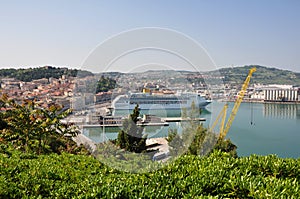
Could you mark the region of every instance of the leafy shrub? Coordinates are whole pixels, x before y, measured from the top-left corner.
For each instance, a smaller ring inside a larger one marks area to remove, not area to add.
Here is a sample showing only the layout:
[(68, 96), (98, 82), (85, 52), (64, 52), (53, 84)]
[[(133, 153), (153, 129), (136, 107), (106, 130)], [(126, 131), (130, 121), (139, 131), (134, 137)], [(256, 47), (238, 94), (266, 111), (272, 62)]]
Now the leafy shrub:
[(34, 101), (27, 100), (20, 104), (8, 98), (5, 94), (0, 97), (0, 107), (2, 110), (0, 113), (0, 124), (2, 124), (0, 130), (0, 153), (5, 153), (9, 155), (11, 149), (16, 149), (23, 152), (28, 153), (45, 154), (54, 152), (55, 153), (61, 153), (62, 151), (66, 151), (72, 153), (84, 152), (84, 148), (80, 147), (78, 148), (75, 142), (70, 138), (73, 136), (77, 136), (78, 130), (76, 126), (72, 124), (66, 124), (61, 122), (61, 119), (65, 118), (70, 112), (70, 110), (62, 111), (60, 106), (53, 104), (46, 108), (43, 108), (36, 105)]
[(300, 187), (299, 183), (300, 179), (300, 159), (282, 159), (274, 155), (264, 156), (253, 155), (249, 157), (237, 158), (232, 158), (229, 154), (216, 151), (209, 156), (202, 157), (186, 155), (179, 158), (160, 169), (152, 172), (135, 174), (123, 172), (106, 166), (90, 156), (75, 155), (63, 153), (62, 155), (53, 154), (47, 155), (40, 155), (30, 159), (22, 159), (19, 153), (12, 153), (11, 157), (0, 155), (0, 198), (113, 198), (203, 198), (207, 197), (226, 198), (300, 198)]

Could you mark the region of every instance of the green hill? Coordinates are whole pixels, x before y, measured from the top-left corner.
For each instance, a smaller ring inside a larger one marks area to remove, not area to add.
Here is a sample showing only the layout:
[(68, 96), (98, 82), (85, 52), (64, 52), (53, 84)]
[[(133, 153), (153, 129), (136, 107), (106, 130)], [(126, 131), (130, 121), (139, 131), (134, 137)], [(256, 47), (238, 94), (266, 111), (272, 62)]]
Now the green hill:
[(212, 71), (208, 73), (211, 74), (216, 74), (216, 72), (220, 72), (221, 75), (224, 76), (224, 83), (237, 83), (239, 84), (243, 82), (247, 76), (248, 73), (250, 68), (255, 67), (257, 68), (257, 71), (253, 74), (252, 83), (271, 84), (287, 84), (291, 85), (300, 86), (300, 73), (298, 73), (286, 70), (283, 70), (275, 68), (271, 68), (263, 66), (255, 65), (249, 65), (247, 66), (240, 67), (226, 68), (222, 68), (216, 71)]
[(21, 81), (28, 82), (29, 82), (33, 80), (44, 78), (48, 78), (52, 77), (55, 78), (59, 78), (63, 75), (75, 77), (75, 76), (79, 76), (83, 77), (85, 76), (94, 75), (90, 72), (76, 69), (60, 68), (49, 66), (46, 66), (42, 67), (33, 68), (21, 69), (12, 69), (14, 68), (7, 69), (0, 69), (0, 77), (5, 77), (14, 78)]
[[(222, 68), (214, 71), (206, 72), (204, 73), (214, 76), (219, 75), (224, 76), (224, 83), (228, 83), (235, 84), (233, 83), (241, 84), (246, 78), (250, 68), (255, 67), (257, 68), (257, 71), (253, 74), (252, 83), (271, 84), (287, 84), (296, 86), (300, 86), (300, 73), (295, 72), (262, 66), (256, 65), (248, 65), (248, 66), (228, 68)], [(57, 78), (61, 77), (62, 75), (71, 76), (78, 76), (82, 77), (89, 76), (94, 74), (88, 71), (80, 70), (77, 69), (59, 68), (48, 66), (43, 67), (23, 69), (0, 69), (0, 77), (6, 77), (15, 78), (19, 80), (28, 82), (35, 79), (48, 78), (52, 77)], [(138, 75), (146, 76), (151, 79), (155, 78), (168, 77), (174, 77), (175, 75), (186, 74), (193, 74), (193, 72), (183, 71), (148, 71), (143, 73), (138, 73)], [(124, 75), (123, 73), (118, 73), (104, 73), (100, 75), (110, 77), (114, 77)]]

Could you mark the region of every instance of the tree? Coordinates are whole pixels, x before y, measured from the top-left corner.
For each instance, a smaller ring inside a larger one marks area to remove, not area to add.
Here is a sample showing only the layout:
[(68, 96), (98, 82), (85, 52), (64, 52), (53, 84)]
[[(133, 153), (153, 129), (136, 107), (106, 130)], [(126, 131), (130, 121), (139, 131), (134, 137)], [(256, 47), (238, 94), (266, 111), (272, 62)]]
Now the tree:
[(13, 148), (26, 153), (34, 153), (41, 154), (53, 152), (58, 153), (65, 151), (73, 153), (73, 152), (78, 151), (77, 145), (70, 137), (77, 135), (78, 131), (76, 126), (72, 124), (65, 124), (60, 121), (70, 113), (70, 110), (65, 111), (61, 111), (61, 107), (55, 104), (51, 105), (47, 108), (42, 108), (37, 106), (34, 101), (27, 100), (20, 104), (12, 100), (8, 99), (7, 95), (3, 95), (0, 99), (0, 104), (3, 111), (0, 112), (1, 127), (0, 130), (0, 144), (4, 145), (8, 143), (12, 144)]
[(170, 149), (170, 153), (172, 156), (176, 156), (184, 154), (197, 155), (203, 155), (211, 153), (211, 151), (215, 150), (219, 150), (230, 154), (234, 157), (238, 157), (236, 151), (237, 147), (229, 140), (222, 140), (218, 139), (218, 135), (212, 132), (208, 131), (208, 129), (202, 126), (204, 124), (199, 124), (196, 120), (192, 120), (198, 117), (198, 109), (193, 102), (190, 110), (188, 114), (186, 109), (183, 112), (183, 117), (192, 119), (190, 121), (181, 123), (183, 128), (182, 135), (178, 135), (177, 130), (170, 129), (167, 139)]
[(169, 129), (168, 136), (166, 139), (168, 142), (169, 147), (170, 155), (174, 157), (183, 154), (185, 152), (185, 148), (184, 143), (182, 139), (179, 134), (178, 135), (177, 129)]
[(232, 143), (230, 139), (225, 139), (227, 140), (222, 139), (218, 139), (218, 140), (216, 144), (213, 149), (213, 150), (217, 150), (228, 153), (233, 157), (238, 157), (236, 149), (237, 149), (237, 146)]
[(207, 129), (204, 128), (202, 124), (191, 124), (191, 120), (187, 123), (189, 124), (183, 125), (183, 130), (182, 135), (179, 135), (176, 129), (174, 130), (170, 129), (169, 132), (168, 137), (166, 138), (169, 144), (171, 157), (172, 156), (176, 156), (184, 154), (199, 155), (203, 155), (205, 150), (203, 150), (205, 139), (208, 134)]
[(124, 120), (123, 125), (123, 129), (119, 132), (118, 137), (116, 141), (116, 143), (121, 149), (125, 149), (127, 151), (138, 153), (145, 152), (146, 150), (146, 142), (147, 136), (142, 134), (143, 130), (143, 127), (137, 126), (138, 118), (140, 114), (139, 107), (137, 104), (133, 111), (133, 113), (129, 115), (129, 118)]
[(96, 93), (102, 92), (106, 92), (110, 90), (115, 88), (117, 84), (116, 85), (116, 80), (106, 77), (108, 78), (103, 77), (105, 76), (100, 76), (102, 77), (97, 81), (96, 88)]
[(49, 66), (45, 66), (47, 67), (30, 68), (26, 69), (0, 69), (0, 77), (8, 77), (15, 78), (22, 81), (29, 82), (36, 79), (47, 78), (53, 77), (54, 78), (59, 78), (63, 75), (75, 77), (78, 76), (82, 77), (89, 76), (93, 76), (93, 73), (92, 73), (88, 71), (73, 69), (58, 68)]

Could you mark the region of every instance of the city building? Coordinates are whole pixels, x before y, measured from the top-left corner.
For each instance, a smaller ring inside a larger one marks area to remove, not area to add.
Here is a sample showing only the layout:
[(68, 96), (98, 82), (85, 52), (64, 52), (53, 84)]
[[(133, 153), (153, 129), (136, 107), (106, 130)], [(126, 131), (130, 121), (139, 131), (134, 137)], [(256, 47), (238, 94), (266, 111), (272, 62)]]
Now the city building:
[(296, 102), (300, 101), (299, 98), (299, 89), (289, 85), (269, 85), (268, 87), (264, 87), (264, 101), (267, 102)]

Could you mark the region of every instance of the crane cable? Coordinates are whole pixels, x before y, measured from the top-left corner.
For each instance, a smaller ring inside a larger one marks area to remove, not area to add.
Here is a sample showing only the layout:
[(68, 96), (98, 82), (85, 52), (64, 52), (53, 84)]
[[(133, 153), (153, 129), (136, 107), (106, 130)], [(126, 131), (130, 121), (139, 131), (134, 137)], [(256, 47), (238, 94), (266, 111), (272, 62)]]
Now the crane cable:
[(253, 125), (253, 105), (251, 101), (250, 103), (250, 112), (251, 110), (250, 115), (250, 124)]
[(250, 124), (253, 125), (254, 125), (253, 119), (254, 121), (253, 107), (253, 102), (250, 102), (250, 107), (251, 111), (250, 118)]

